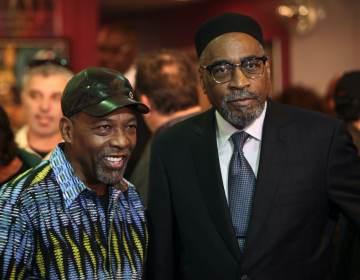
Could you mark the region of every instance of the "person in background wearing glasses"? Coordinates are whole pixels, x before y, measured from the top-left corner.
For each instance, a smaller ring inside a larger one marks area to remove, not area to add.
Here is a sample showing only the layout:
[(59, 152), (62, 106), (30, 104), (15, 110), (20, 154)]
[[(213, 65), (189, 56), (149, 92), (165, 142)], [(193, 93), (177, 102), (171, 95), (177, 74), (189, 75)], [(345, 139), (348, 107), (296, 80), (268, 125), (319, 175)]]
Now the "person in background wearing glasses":
[[(104, 23), (100, 28), (97, 39), (98, 66), (114, 69), (124, 74), (124, 75), (135, 88), (136, 86), (136, 66), (135, 62), (138, 52), (138, 40), (135, 25), (128, 21), (122, 20), (117, 20), (112, 22)], [(151, 134), (141, 115), (138, 120), (138, 144), (133, 152), (125, 173), (125, 178), (130, 178), (138, 161), (143, 153)]]
[(132, 85), (135, 86), (135, 76), (136, 72), (135, 61), (137, 54), (137, 39), (134, 27), (129, 23), (121, 21), (122, 22), (113, 22), (105, 24), (100, 28), (97, 39), (98, 65), (102, 67), (112, 68), (123, 73)]
[(210, 110), (175, 125), (154, 139), (151, 155), (148, 211), (150, 240), (147, 261), (147, 280), (187, 279), (265, 280), (269, 279), (288, 280), (326, 280), (330, 271), (331, 242), (337, 215), (340, 210), (360, 226), (360, 160), (350, 136), (341, 121), (315, 112), (276, 103), (269, 98), (272, 89), (270, 65), (264, 50), (264, 42), (260, 25), (253, 18), (235, 13), (226, 13), (210, 19), (201, 25), (196, 32), (195, 43), (200, 64), (200, 74), (204, 90), (213, 106)]
[(36, 154), (43, 158), (47, 157), (49, 153), (62, 139), (58, 126), (60, 119), (62, 116), (60, 100), (66, 84), (73, 75), (72, 71), (68, 69), (62, 60), (53, 59), (55, 60), (34, 60), (29, 64), (28, 68), (23, 77), (22, 84), (21, 99), (24, 111), (26, 124), (17, 132), (15, 140), (19, 147)]

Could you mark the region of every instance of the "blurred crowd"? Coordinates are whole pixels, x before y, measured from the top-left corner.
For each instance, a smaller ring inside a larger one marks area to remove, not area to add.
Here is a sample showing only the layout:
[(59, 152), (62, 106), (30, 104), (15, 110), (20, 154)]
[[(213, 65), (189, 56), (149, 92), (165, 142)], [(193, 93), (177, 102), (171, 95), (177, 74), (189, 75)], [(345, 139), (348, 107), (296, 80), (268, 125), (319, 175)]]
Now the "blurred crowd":
[[(100, 30), (98, 37), (98, 66), (115, 69), (123, 74), (129, 81), (135, 92), (135, 98), (151, 109), (147, 115), (138, 115), (138, 142), (127, 167), (124, 177), (132, 182), (141, 194), (144, 204), (147, 205), (150, 152), (153, 138), (175, 124), (208, 109), (209, 102), (200, 104), (199, 100), (205, 97), (200, 86), (197, 65), (193, 58), (193, 54), (188, 51), (177, 49), (159, 49), (139, 54), (139, 47), (133, 27), (124, 23), (118, 22), (104, 25)], [(50, 152), (63, 140), (59, 130), (59, 122), (62, 116), (61, 105), (61, 98), (66, 85), (73, 75), (70, 65), (54, 55), (42, 57), (34, 57), (25, 70), (21, 82), (21, 87), (8, 89), (12, 97), (2, 100), (0, 108), (0, 185), (4, 184), (30, 168), (35, 166), (43, 159), (48, 159)], [(355, 69), (338, 75), (330, 81), (327, 92), (317, 92), (305, 85), (289, 85), (280, 92), (274, 93), (273, 99), (279, 102), (339, 118), (345, 122), (356, 146), (360, 152), (360, 70)], [(351, 280), (350, 275), (360, 275), (360, 239), (353, 227), (344, 217), (340, 217), (337, 234), (334, 240), (337, 254), (334, 258), (334, 273), (341, 275), (348, 275)], [(344, 238), (348, 244), (343, 243)]]
[[(204, 111), (210, 106), (201, 89), (197, 72), (193, 54), (187, 50), (155, 50), (140, 55), (135, 27), (124, 20), (104, 24), (100, 29), (97, 40), (98, 60), (98, 66), (119, 70), (125, 76), (136, 89), (138, 98), (151, 102), (153, 110), (161, 112), (161, 117), (178, 110), (169, 108), (169, 102), (176, 104), (182, 110), (182, 101), (179, 96), (188, 94), (194, 105), (198, 104), (200, 110)], [(57, 125), (61, 116), (60, 101), (62, 92), (67, 82), (73, 74), (68, 60), (60, 57), (52, 51), (41, 50), (30, 61), (18, 86), (7, 89), (8, 93), (0, 95), (4, 111), (7, 113), (14, 136), (17, 147), (45, 159), (61, 138)], [(347, 123), (355, 143), (359, 146), (359, 70), (335, 75), (333, 79), (329, 81), (326, 92), (318, 92), (305, 85), (288, 85), (280, 92), (275, 92), (273, 99), (283, 103), (326, 114), (342, 119)], [(126, 176), (131, 178), (137, 163), (145, 151), (149, 149), (148, 141), (156, 131), (150, 121), (142, 118), (139, 120), (139, 142), (127, 167)], [(173, 80), (161, 80), (170, 73), (162, 72), (161, 67), (166, 67), (166, 63), (170, 65), (184, 64), (180, 70), (186, 72), (186, 77), (174, 72)], [(159, 88), (166, 88), (161, 97), (154, 96), (159, 92)], [(179, 92), (182, 84), (190, 87)], [(173, 62), (166, 62), (166, 56)], [(176, 62), (180, 58), (187, 61)], [(157, 75), (154, 69), (160, 71)], [(173, 99), (175, 95), (179, 99)]]

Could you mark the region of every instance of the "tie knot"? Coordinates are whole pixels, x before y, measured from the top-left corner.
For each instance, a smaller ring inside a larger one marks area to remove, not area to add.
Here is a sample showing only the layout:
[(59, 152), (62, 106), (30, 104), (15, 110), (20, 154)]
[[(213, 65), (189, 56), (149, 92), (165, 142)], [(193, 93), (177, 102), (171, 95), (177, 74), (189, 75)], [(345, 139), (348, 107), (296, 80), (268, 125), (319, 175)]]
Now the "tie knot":
[(250, 135), (243, 131), (239, 131), (241, 132), (237, 132), (232, 135), (231, 138), (232, 141), (234, 146), (234, 152), (242, 151), (243, 147), (243, 146), (245, 142), (249, 136)]

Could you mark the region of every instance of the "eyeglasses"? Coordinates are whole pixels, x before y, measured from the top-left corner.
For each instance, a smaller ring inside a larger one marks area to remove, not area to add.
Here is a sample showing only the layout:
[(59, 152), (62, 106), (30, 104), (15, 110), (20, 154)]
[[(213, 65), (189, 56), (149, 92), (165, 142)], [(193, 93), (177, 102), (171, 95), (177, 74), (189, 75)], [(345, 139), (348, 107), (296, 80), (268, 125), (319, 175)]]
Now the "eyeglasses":
[(254, 79), (258, 78), (263, 75), (265, 62), (267, 61), (268, 57), (264, 56), (259, 57), (257, 56), (244, 57), (246, 58), (241, 59), (240, 63), (236, 64), (232, 63), (228, 61), (218, 61), (214, 63), (207, 66), (201, 65), (202, 68), (207, 70), (211, 75), (214, 81), (219, 84), (229, 82), (232, 78), (235, 67), (240, 67), (241, 71), (247, 78)]
[(34, 59), (29, 62), (28, 65), (29, 68), (32, 68), (45, 65), (52, 65), (61, 66), (70, 69), (70, 66), (68, 60), (64, 58), (56, 58), (54, 59)]
[(105, 44), (99, 44), (97, 48), (97, 50), (101, 53), (110, 54), (112, 55), (125, 54), (132, 48), (130, 44), (126, 43), (118, 46), (108, 46)]

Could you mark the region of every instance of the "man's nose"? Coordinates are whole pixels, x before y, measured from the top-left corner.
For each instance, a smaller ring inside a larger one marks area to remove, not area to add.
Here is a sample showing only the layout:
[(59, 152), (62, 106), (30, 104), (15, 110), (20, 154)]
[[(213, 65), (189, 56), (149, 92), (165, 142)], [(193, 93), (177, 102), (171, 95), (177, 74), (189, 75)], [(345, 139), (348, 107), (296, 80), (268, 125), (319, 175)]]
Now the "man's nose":
[(49, 111), (51, 107), (51, 101), (45, 98), (44, 98), (40, 100), (40, 102), (39, 106), (42, 111)]
[(110, 140), (110, 145), (114, 147), (124, 148), (128, 148), (130, 146), (131, 142), (129, 138), (125, 132), (121, 129), (116, 129), (113, 134)]
[(245, 88), (249, 86), (250, 84), (249, 78), (246, 77), (242, 71), (240, 67), (234, 67), (234, 69), (232, 73), (232, 77), (229, 83), (229, 87), (234, 88)]

